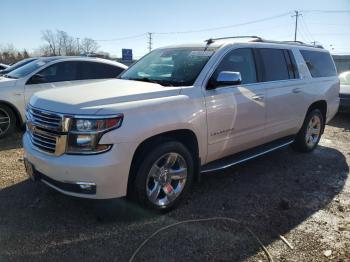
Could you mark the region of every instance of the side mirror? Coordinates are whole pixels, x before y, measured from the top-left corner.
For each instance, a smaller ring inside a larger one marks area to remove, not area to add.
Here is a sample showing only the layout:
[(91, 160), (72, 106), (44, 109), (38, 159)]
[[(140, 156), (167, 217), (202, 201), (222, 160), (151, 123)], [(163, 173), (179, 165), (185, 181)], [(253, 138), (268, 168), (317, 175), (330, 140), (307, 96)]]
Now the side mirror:
[(43, 75), (39, 74), (37, 74), (33, 75), (28, 81), (27, 84), (39, 84), (46, 83), (47, 81)]
[(214, 89), (220, 86), (225, 86), (236, 85), (241, 84), (242, 80), (240, 72), (225, 71), (221, 71), (218, 75), (216, 79), (210, 83), (210, 88), (208, 89)]

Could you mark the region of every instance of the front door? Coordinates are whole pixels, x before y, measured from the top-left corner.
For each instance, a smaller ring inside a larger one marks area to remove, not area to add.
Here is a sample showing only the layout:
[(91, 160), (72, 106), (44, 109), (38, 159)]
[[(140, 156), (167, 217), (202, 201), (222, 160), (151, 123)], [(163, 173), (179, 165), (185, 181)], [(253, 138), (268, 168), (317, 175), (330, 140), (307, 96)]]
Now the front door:
[(37, 92), (52, 88), (62, 87), (68, 85), (69, 81), (73, 81), (77, 79), (77, 62), (73, 61), (67, 61), (63, 62), (59, 62), (51, 65), (45, 68), (38, 72), (30, 78), (27, 81), (25, 85), (25, 103), (28, 104), (32, 95)]
[(207, 113), (208, 139), (208, 153), (207, 162), (259, 145), (264, 143), (264, 129), (266, 118), (266, 108), (265, 104), (266, 90), (258, 81), (253, 50), (250, 48), (239, 48), (231, 51), (226, 55), (220, 63), (211, 78), (216, 78), (219, 73), (223, 71), (227, 71), (240, 72), (242, 77), (242, 83), (238, 85), (218, 87), (212, 90), (206, 90), (205, 96)]

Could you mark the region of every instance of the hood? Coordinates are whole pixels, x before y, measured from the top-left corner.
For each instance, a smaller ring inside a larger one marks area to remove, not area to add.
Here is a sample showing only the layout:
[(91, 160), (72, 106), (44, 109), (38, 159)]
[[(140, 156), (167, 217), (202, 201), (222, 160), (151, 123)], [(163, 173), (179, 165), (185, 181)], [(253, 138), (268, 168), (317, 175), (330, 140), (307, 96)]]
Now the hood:
[(340, 85), (340, 94), (346, 94), (350, 95), (350, 85)]
[[(119, 103), (125, 105), (129, 103), (135, 104), (135, 102), (155, 99), (178, 95), (180, 92), (181, 88), (177, 87), (165, 87), (158, 84), (145, 82), (117, 79), (81, 81), (72, 84), (66, 87), (52, 89), (39, 92), (33, 95), (30, 101), (30, 104), (35, 107), (55, 112), (70, 114), (97, 114), (100, 110), (108, 108), (110, 109), (118, 107)], [(108, 110), (104, 110), (106, 113)]]
[(17, 79), (8, 78), (1, 76), (0, 77), (0, 88), (2, 87), (6, 87), (4, 86), (8, 87), (15, 86)]

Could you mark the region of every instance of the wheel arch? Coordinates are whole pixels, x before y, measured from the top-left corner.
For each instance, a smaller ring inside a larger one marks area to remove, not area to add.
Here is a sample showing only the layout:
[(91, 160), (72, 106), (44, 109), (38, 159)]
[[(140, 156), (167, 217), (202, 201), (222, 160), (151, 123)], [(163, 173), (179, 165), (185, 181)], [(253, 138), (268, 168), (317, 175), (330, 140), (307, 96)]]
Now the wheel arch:
[(11, 103), (7, 101), (1, 100), (0, 101), (0, 105), (2, 104), (7, 106), (12, 109), (15, 114), (16, 118), (16, 127), (19, 127), (23, 125), (24, 123), (24, 122), (18, 109)]
[(133, 185), (135, 180), (137, 168), (140, 164), (143, 158), (148, 151), (150, 149), (154, 147), (160, 143), (168, 141), (177, 141), (181, 143), (188, 148), (193, 157), (195, 165), (195, 178), (198, 178), (200, 162), (199, 153), (199, 147), (198, 140), (196, 134), (192, 130), (188, 129), (177, 129), (179, 130), (168, 131), (149, 137), (139, 144), (134, 153), (131, 163), (128, 181), (127, 188), (127, 194), (128, 196), (132, 195), (133, 189)]
[[(324, 122), (324, 126), (325, 125), (327, 118), (327, 102), (324, 100), (320, 100), (313, 102), (309, 107), (307, 112), (305, 116), (305, 119), (309, 112), (310, 112), (315, 109), (319, 109), (321, 111), (323, 118)], [(324, 127), (323, 125), (322, 132), (323, 134), (324, 128)]]

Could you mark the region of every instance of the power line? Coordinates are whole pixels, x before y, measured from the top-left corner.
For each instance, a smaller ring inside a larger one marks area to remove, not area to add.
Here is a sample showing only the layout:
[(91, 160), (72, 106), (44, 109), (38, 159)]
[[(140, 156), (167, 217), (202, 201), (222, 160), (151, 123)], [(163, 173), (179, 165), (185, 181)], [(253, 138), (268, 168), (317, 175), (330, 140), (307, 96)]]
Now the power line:
[(308, 34), (313, 42), (315, 41), (315, 37), (314, 39), (313, 35), (309, 29), (303, 16), (301, 16), (301, 21), (305, 29), (306, 34)]
[(94, 40), (100, 42), (109, 41), (117, 41), (126, 40), (130, 39), (139, 38), (146, 35), (146, 33), (142, 33), (144, 34), (141, 34), (130, 36), (118, 38), (108, 39), (96, 40), (96, 39)]
[(277, 15), (260, 19), (254, 20), (247, 22), (236, 24), (218, 27), (209, 28), (194, 30), (183, 31), (165, 32), (156, 32), (153, 34), (160, 34), (158, 35), (167, 34), (184, 34), (202, 32), (214, 31), (218, 30), (230, 28), (247, 25), (257, 23), (274, 19), (285, 16), (290, 14), (292, 12), (288, 12)]
[(350, 34), (350, 33), (314, 33), (314, 35), (334, 35), (345, 36), (349, 36)]
[(300, 10), (300, 12), (313, 12), (328, 13), (350, 13), (350, 10)]
[(315, 23), (311, 22), (313, 23), (307, 23), (309, 24), (316, 25), (331, 26), (350, 26), (350, 23)]
[[(151, 32), (140, 34), (117, 38), (107, 39), (98, 39), (94, 41), (101, 42), (107, 42), (120, 41), (139, 38), (141, 37), (148, 36), (148, 50), (151, 51), (153, 47), (153, 39), (154, 35), (161, 35), (182, 34), (186, 34), (203, 32), (207, 32), (238, 27), (262, 22), (279, 18), (285, 16), (289, 15), (293, 12), (282, 13), (277, 15), (263, 18), (245, 22), (241, 23), (223, 26), (217, 27), (206, 28), (194, 30), (165, 32), (157, 32), (149, 33)], [(295, 17), (294, 40), (295, 41), (297, 40), (298, 30), (298, 21), (300, 16), (302, 16), (301, 12), (309, 13), (313, 12), (324, 13), (350, 13), (350, 10), (295, 10), (294, 12), (295, 14), (291, 17)], [(305, 35), (309, 35), (313, 41), (314, 38), (305, 22), (303, 18), (302, 20), (303, 26), (305, 30)], [(302, 37), (305, 38), (303, 33), (300, 31)]]

